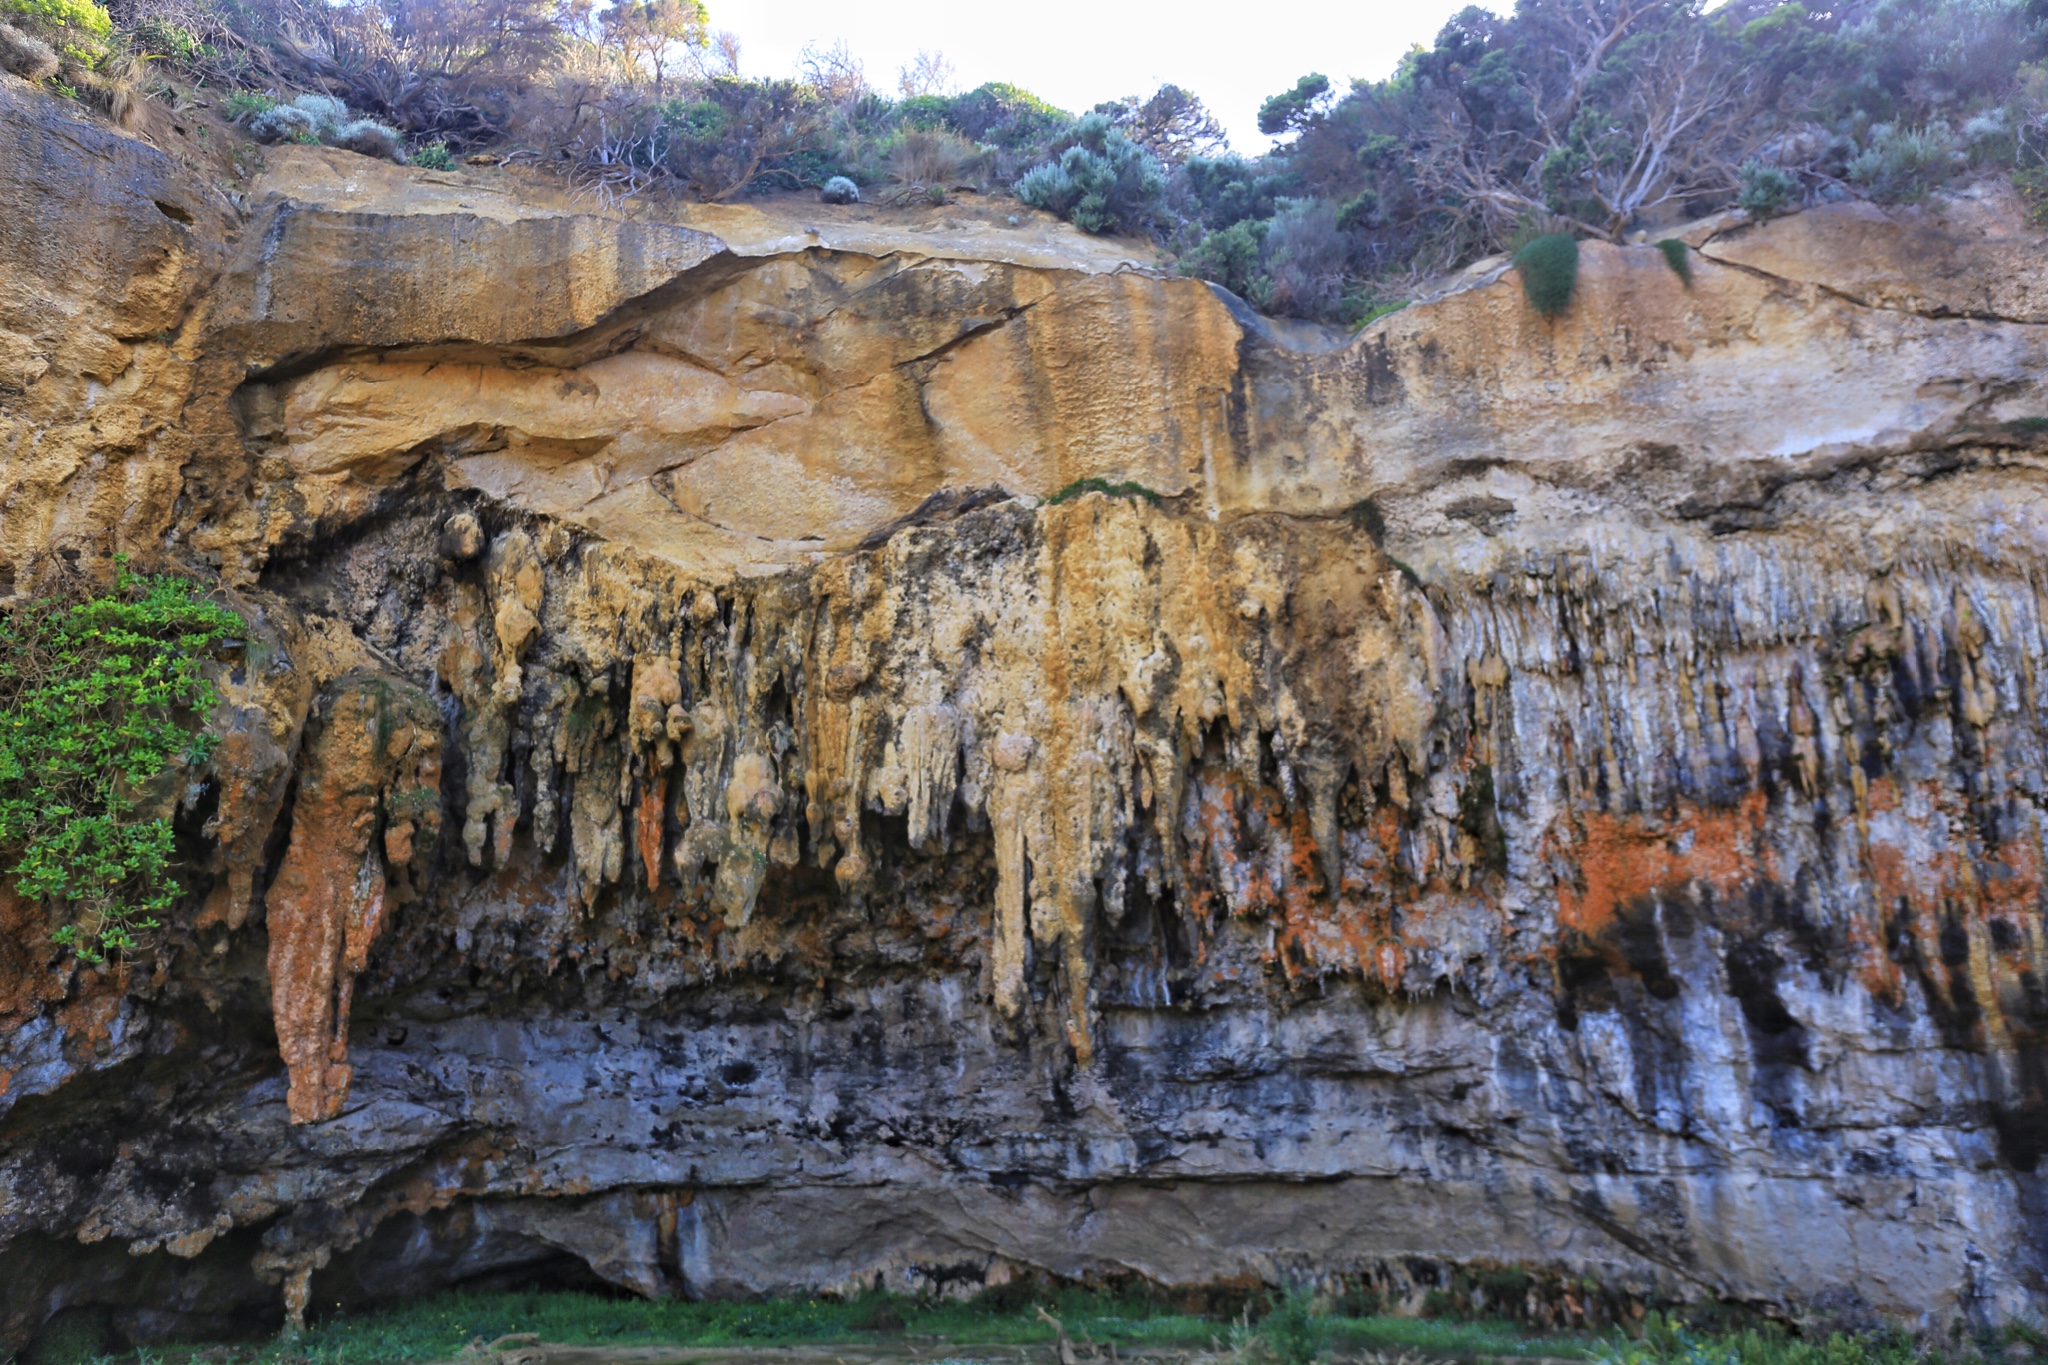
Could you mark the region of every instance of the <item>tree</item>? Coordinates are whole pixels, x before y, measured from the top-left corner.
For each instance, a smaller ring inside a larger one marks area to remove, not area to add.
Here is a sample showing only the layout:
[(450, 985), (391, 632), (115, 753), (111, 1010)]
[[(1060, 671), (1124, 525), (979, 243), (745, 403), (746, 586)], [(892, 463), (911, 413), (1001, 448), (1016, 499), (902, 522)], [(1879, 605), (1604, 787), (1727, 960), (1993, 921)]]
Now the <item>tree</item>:
[(940, 52), (920, 49), (911, 61), (899, 70), (898, 93), (904, 98), (952, 94), (956, 81), (956, 73), (952, 63)]
[(829, 102), (839, 105), (851, 104), (870, 91), (863, 64), (841, 38), (827, 48), (814, 43), (808, 44), (800, 52), (800, 66), (804, 82), (814, 88)]
[(1169, 165), (1178, 165), (1194, 155), (1216, 156), (1227, 148), (1227, 138), (1222, 127), (1196, 96), (1178, 85), (1164, 84), (1148, 100), (1133, 96), (1096, 105), (1093, 112), (1103, 114), (1132, 141), (1138, 144)]
[(602, 40), (634, 77), (650, 74), (657, 97), (664, 92), (671, 74), (694, 50), (708, 46), (707, 12), (700, 0), (618, 0), (599, 17)]
[(1272, 96), (1263, 102), (1258, 114), (1258, 125), (1261, 132), (1273, 136), (1280, 136), (1290, 132), (1300, 133), (1310, 127), (1324, 108), (1331, 84), (1329, 78), (1319, 73), (1312, 73), (1301, 78), (1291, 89)]
[[(560, 0), (396, 0), (388, 6), (390, 39), (411, 67), (458, 77), (479, 73), (530, 73), (558, 57), (568, 39), (563, 24), (565, 16)], [(363, 0), (332, 7), (368, 11), (372, 7)]]
[(666, 129), (665, 162), (672, 171), (687, 181), (698, 198), (718, 203), (740, 192), (782, 159), (811, 149), (823, 123), (818, 91), (814, 87), (793, 81), (752, 81), (720, 76), (706, 82), (699, 101), (671, 100), (662, 109)]

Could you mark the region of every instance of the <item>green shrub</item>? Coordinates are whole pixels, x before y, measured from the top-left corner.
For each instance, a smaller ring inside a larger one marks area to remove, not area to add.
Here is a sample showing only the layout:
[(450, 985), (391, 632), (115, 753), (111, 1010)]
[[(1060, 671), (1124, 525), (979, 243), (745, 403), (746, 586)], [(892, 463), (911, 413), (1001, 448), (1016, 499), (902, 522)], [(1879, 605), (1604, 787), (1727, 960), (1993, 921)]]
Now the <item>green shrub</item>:
[(238, 91), (230, 94), (220, 105), (221, 112), (232, 122), (246, 125), (260, 115), (277, 106), (279, 102), (270, 95), (254, 92)]
[(1779, 212), (1796, 198), (1800, 187), (1796, 177), (1780, 168), (1754, 160), (1743, 162), (1738, 172), (1738, 206), (1753, 218), (1764, 220)]
[(941, 95), (915, 95), (901, 100), (895, 107), (895, 114), (905, 125), (922, 130), (935, 130), (948, 127), (954, 102), (952, 97)]
[(1792, 1337), (1775, 1324), (1717, 1335), (1693, 1332), (1674, 1318), (1653, 1312), (1645, 1318), (1639, 1340), (1617, 1340), (1595, 1357), (1596, 1365), (1921, 1365), (1923, 1360), (1941, 1360), (1939, 1352), (1924, 1358), (1911, 1338), (1901, 1333), (1863, 1335), (1836, 1333), (1823, 1337)]
[(89, 962), (132, 950), (180, 892), (169, 871), (173, 848), (170, 819), (139, 814), (142, 791), (177, 762), (202, 762), (212, 743), (197, 727), (217, 696), (203, 669), (207, 653), (244, 628), (236, 614), (199, 596), (193, 582), (129, 573), (124, 563), (112, 591), (94, 594), (80, 588), (30, 600), (0, 617), (0, 867), (19, 893), (55, 906), (65, 921), (53, 937)]
[(945, 120), (955, 131), (976, 142), (988, 143), (1014, 151), (1044, 143), (1062, 133), (1073, 121), (1071, 116), (1022, 88), (1003, 82), (990, 82), (952, 100)]
[(785, 182), (818, 183), (823, 165), (799, 164), (805, 156), (817, 153), (827, 109), (815, 89), (790, 81), (718, 77), (704, 83), (699, 100), (667, 102), (657, 112), (666, 138), (662, 155), (668, 169), (687, 182), (697, 198), (712, 202), (727, 200), (768, 176), (778, 176)]
[(193, 30), (166, 18), (152, 16), (142, 21), (133, 33), (133, 39), (148, 56), (180, 63), (189, 63), (215, 55), (213, 49)]
[(1354, 311), (1349, 324), (1354, 330), (1362, 330), (1376, 321), (1405, 309), (1410, 301), (1403, 299), (1388, 300), (1367, 296), (1353, 300)]
[(1268, 308), (1287, 317), (1314, 318), (1332, 316), (1343, 297), (1350, 247), (1338, 224), (1336, 206), (1324, 198), (1283, 200), (1268, 224), (1264, 242), (1267, 272), (1272, 280)]
[(1189, 216), (1213, 229), (1221, 229), (1243, 221), (1269, 219), (1275, 211), (1278, 199), (1292, 190), (1292, 179), (1231, 153), (1214, 156), (1196, 155), (1188, 157), (1176, 173), (1174, 187), (1177, 200)]
[(2028, 207), (2028, 221), (2038, 227), (2048, 226), (2048, 167), (2034, 167), (2015, 171), (2012, 175), (2012, 183)]
[(1073, 481), (1050, 496), (1045, 505), (1056, 505), (1091, 492), (1110, 497), (1136, 497), (1157, 506), (1163, 500), (1158, 492), (1138, 483), (1129, 481), (1113, 483), (1099, 477), (1088, 477)]
[(92, 0), (0, 0), (0, 18), (34, 35), (47, 39), (65, 55), (88, 66), (93, 65), (109, 53), (113, 29), (112, 20), (107, 10)]
[(1676, 238), (1667, 238), (1658, 242), (1657, 246), (1669, 267), (1689, 289), (1693, 279), (1689, 248), (1685, 242)]
[(1263, 251), (1266, 223), (1259, 221), (1241, 221), (1219, 231), (1209, 233), (1192, 249), (1183, 255), (1179, 264), (1182, 273), (1208, 280), (1263, 308), (1269, 296), (1270, 280), (1262, 270)]
[(1908, 202), (1920, 199), (1952, 177), (1964, 160), (1947, 122), (1933, 121), (1918, 129), (1882, 124), (1872, 128), (1869, 142), (1846, 164), (1845, 177), (1881, 202)]
[(1564, 233), (1550, 233), (1532, 239), (1514, 254), (1513, 263), (1521, 277), (1526, 296), (1538, 313), (1547, 318), (1561, 314), (1569, 304), (1576, 284), (1578, 249), (1576, 238)]
[(1023, 202), (1058, 214), (1088, 233), (1134, 230), (1149, 222), (1161, 206), (1166, 181), (1160, 162), (1114, 127), (1106, 115), (1088, 114), (1074, 124), (1073, 141), (1056, 160), (1037, 165), (1011, 187)]
[(1316, 1303), (1312, 1291), (1294, 1287), (1277, 1299), (1259, 1324), (1258, 1337), (1268, 1353), (1281, 1365), (1310, 1365), (1327, 1354), (1330, 1332), (1329, 1319)]
[(455, 169), (455, 162), (446, 142), (437, 140), (419, 147), (411, 154), (411, 164), (424, 169), (439, 171), (447, 171)]

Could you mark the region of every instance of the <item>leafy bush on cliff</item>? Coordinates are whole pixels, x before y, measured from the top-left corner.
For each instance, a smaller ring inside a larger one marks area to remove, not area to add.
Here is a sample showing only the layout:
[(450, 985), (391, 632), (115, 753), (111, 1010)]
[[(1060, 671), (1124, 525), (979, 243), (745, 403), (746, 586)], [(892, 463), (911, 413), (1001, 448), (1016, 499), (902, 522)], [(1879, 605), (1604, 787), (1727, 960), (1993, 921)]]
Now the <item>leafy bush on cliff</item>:
[(180, 579), (133, 574), (123, 565), (112, 590), (98, 593), (74, 583), (17, 605), (0, 618), (0, 866), (18, 894), (43, 900), (64, 920), (54, 937), (89, 962), (132, 950), (180, 892), (170, 873), (173, 845), (171, 823), (150, 795), (151, 786), (177, 763), (202, 761), (210, 745), (198, 726), (217, 696), (203, 669), (208, 652), (243, 629), (236, 614), (199, 596), (196, 585)]
[(370, 119), (352, 118), (346, 105), (333, 97), (307, 94), (286, 103), (244, 101), (240, 107), (248, 111), (247, 125), (254, 138), (267, 143), (291, 142), (329, 145), (381, 159), (403, 163), (406, 159), (400, 134), (389, 126)]
[(825, 115), (815, 90), (792, 81), (750, 81), (723, 76), (706, 83), (698, 100), (664, 105), (661, 117), (667, 131), (666, 163), (701, 198), (712, 202), (729, 198), (812, 145)]
[(1206, 279), (1227, 289), (1257, 306), (1266, 307), (1270, 300), (1270, 278), (1264, 271), (1264, 244), (1268, 224), (1262, 221), (1246, 220), (1207, 234), (1193, 247), (1182, 254), (1179, 265), (1183, 273)]
[(1103, 114), (1088, 114), (1074, 124), (1070, 142), (1055, 159), (1035, 166), (1011, 187), (1022, 202), (1058, 214), (1088, 233), (1131, 231), (1149, 225), (1160, 208), (1165, 190), (1165, 175), (1157, 159), (1126, 136)]
[(1022, 88), (1002, 82), (990, 82), (952, 100), (944, 118), (945, 124), (965, 138), (1014, 151), (1033, 147), (1060, 135), (1073, 121), (1071, 116)]
[(1162, 496), (1155, 490), (1134, 481), (1111, 482), (1100, 477), (1091, 476), (1072, 481), (1049, 496), (1046, 505), (1057, 505), (1091, 493), (1097, 493), (1107, 497), (1133, 498), (1158, 505)]
[(1870, 192), (1874, 198), (1889, 202), (1917, 201), (1951, 178), (1968, 161), (1947, 122), (1937, 120), (1917, 128), (1883, 125), (1873, 128), (1867, 143), (1846, 165), (1846, 179)]
[(1795, 201), (1800, 187), (1795, 176), (1779, 168), (1751, 158), (1739, 167), (1737, 205), (1751, 216), (1760, 220), (1767, 219)]

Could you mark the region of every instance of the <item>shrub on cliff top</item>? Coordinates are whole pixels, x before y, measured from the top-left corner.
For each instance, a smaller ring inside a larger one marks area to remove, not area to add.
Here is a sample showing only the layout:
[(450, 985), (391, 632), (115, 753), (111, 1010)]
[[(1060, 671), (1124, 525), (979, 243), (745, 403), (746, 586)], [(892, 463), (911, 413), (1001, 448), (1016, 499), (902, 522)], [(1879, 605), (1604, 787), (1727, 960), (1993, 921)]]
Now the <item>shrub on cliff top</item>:
[(405, 157), (401, 135), (390, 126), (371, 119), (351, 118), (349, 108), (340, 100), (321, 95), (302, 94), (289, 103), (260, 103), (256, 100), (230, 101), (230, 113), (246, 117), (250, 133), (261, 141), (324, 144), (380, 159), (404, 163)]
[(1513, 263), (1521, 277), (1527, 299), (1538, 313), (1547, 318), (1561, 314), (1570, 302), (1576, 283), (1578, 244), (1575, 238), (1566, 233), (1551, 233), (1534, 238), (1515, 253)]
[(169, 872), (173, 832), (168, 817), (143, 812), (144, 791), (176, 762), (202, 762), (211, 745), (198, 726), (217, 696), (203, 669), (208, 652), (243, 628), (236, 614), (201, 597), (191, 581), (129, 573), (124, 564), (111, 591), (93, 592), (75, 583), (17, 605), (0, 618), (0, 869), (17, 893), (49, 904), (63, 921), (53, 937), (88, 962), (130, 951), (180, 892)]
[(1071, 143), (1055, 159), (1032, 168), (1011, 189), (1026, 204), (1056, 213), (1090, 234), (1133, 230), (1148, 223), (1161, 206), (1165, 187), (1164, 172), (1157, 159), (1114, 127), (1106, 116), (1092, 113), (1075, 122)]

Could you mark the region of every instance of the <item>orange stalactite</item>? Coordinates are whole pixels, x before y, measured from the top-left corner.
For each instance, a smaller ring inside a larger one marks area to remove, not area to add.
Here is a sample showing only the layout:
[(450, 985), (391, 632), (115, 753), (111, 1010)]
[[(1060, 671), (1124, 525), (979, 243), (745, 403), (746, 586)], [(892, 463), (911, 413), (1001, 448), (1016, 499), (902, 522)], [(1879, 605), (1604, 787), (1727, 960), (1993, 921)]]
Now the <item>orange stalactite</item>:
[(665, 826), (667, 783), (666, 774), (656, 774), (644, 780), (640, 799), (635, 814), (635, 843), (646, 873), (646, 885), (650, 888), (659, 887)]

